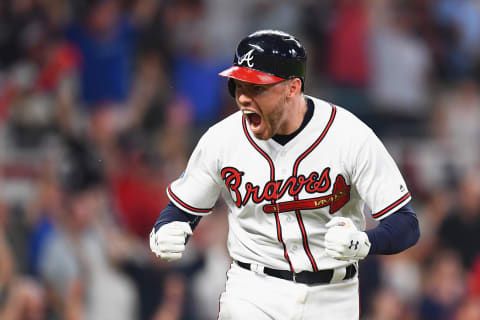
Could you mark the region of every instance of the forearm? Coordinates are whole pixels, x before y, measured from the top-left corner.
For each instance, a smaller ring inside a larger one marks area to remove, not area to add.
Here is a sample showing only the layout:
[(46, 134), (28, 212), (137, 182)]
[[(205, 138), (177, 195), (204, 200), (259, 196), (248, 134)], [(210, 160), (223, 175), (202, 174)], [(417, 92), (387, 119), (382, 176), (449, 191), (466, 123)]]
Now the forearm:
[(162, 211), (159, 216), (154, 226), (156, 232), (162, 226), (168, 223), (176, 221), (186, 222), (190, 224), (191, 229), (194, 230), (197, 225), (202, 217), (200, 216), (190, 214), (176, 207), (171, 201)]
[(366, 231), (368, 237), (371, 244), (369, 254), (395, 254), (405, 250), (414, 245), (419, 240), (420, 232), (417, 218), (412, 208), (408, 204), (393, 214), (382, 220), (376, 228)]

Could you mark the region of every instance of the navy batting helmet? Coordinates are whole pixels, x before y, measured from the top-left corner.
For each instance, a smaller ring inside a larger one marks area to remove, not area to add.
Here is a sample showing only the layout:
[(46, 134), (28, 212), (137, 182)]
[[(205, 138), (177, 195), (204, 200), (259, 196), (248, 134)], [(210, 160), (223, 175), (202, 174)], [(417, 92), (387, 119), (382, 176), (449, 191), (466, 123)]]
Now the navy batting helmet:
[(291, 35), (282, 31), (270, 30), (262, 30), (253, 33), (241, 40), (237, 47), (234, 58), (233, 66), (219, 73), (220, 76), (229, 78), (228, 85), (230, 94), (235, 98), (235, 84), (232, 79), (258, 84), (273, 84), (287, 79), (296, 78), (300, 78), (302, 82), (302, 91), (304, 87), (306, 68), (306, 51), (298, 39)]

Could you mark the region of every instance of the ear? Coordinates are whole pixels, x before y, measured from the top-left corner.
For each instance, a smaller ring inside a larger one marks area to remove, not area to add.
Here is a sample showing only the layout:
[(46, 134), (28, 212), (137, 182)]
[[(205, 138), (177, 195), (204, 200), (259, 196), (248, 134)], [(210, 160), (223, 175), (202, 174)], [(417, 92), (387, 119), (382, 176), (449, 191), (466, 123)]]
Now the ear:
[(301, 92), (302, 84), (301, 80), (298, 78), (293, 78), (288, 82), (287, 89), (287, 97), (289, 97), (290, 98), (295, 96)]

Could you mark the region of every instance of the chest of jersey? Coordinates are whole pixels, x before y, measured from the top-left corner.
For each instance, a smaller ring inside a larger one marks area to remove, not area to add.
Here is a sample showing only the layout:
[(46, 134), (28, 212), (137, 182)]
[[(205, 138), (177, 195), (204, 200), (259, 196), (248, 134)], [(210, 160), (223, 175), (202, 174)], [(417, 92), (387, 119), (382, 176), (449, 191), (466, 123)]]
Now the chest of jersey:
[[(234, 153), (221, 165), (221, 178), (232, 205), (241, 210), (251, 207), (260, 208), (265, 214), (288, 212), (299, 210), (313, 210), (329, 214), (334, 214), (350, 200), (350, 181), (348, 173), (342, 165), (340, 150), (333, 151), (328, 143), (322, 144), (309, 149), (307, 143), (305, 148), (300, 144), (281, 146), (272, 141), (269, 142), (245, 143), (237, 146)], [(330, 155), (336, 154), (335, 158)]]

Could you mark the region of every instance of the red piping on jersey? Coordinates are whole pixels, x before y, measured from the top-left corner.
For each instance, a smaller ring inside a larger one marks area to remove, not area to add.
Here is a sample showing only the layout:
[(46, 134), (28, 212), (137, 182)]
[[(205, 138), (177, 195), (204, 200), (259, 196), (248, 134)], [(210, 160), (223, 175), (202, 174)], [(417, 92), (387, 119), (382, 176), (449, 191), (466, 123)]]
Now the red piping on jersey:
[(378, 218), (386, 213), (404, 201), (409, 197), (410, 197), (410, 193), (407, 193), (398, 200), (393, 203), (384, 209), (377, 213), (372, 215), (373, 218)]
[(175, 195), (171, 189), (171, 186), (169, 185), (167, 190), (173, 199), (185, 208), (190, 210), (194, 212), (201, 213), (207, 213), (213, 210), (213, 207), (209, 209), (202, 209), (193, 207), (187, 204), (178, 198), (179, 197)]
[[(246, 116), (242, 116), (242, 124), (244, 132), (248, 140), (253, 147), (266, 159), (269, 164), (270, 168), (270, 180), (273, 181), (275, 180), (275, 170), (273, 162), (269, 156), (255, 143), (249, 134), (247, 129), (246, 122)], [(276, 224), (277, 233), (277, 237), (279, 241), (282, 245), (284, 250), (284, 256), (288, 263), (291, 271), (295, 272), (292, 264), (287, 252), (286, 245), (283, 240), (280, 221), (278, 215), (278, 213), (274, 213)], [(272, 205), (275, 205), (275, 199), (271, 200)]]
[[(329, 121), (319, 137), (317, 139), (304, 153), (299, 156), (295, 162), (293, 169), (293, 176), (297, 176), (298, 170), (299, 165), (301, 161), (317, 147), (324, 138), (331, 126), (334, 120), (336, 113), (336, 107), (333, 105), (331, 105), (332, 109)], [(316, 273), (318, 270), (315, 260), (310, 250), (308, 243), (308, 238), (300, 211), (295, 209), (297, 219), (300, 229), (302, 233), (303, 243), (304, 249), (311, 263), (313, 269)], [(298, 195), (294, 195), (294, 201), (298, 201)]]

